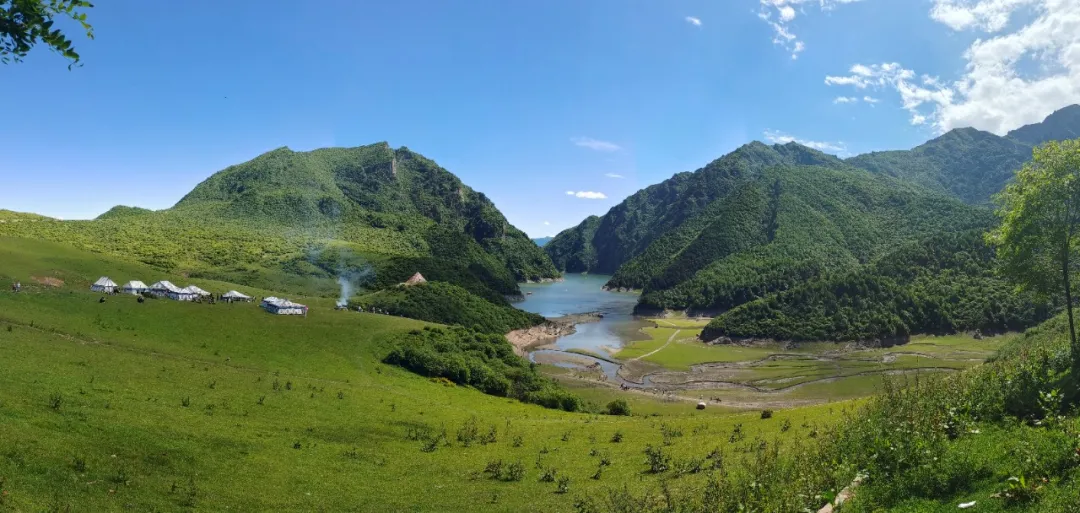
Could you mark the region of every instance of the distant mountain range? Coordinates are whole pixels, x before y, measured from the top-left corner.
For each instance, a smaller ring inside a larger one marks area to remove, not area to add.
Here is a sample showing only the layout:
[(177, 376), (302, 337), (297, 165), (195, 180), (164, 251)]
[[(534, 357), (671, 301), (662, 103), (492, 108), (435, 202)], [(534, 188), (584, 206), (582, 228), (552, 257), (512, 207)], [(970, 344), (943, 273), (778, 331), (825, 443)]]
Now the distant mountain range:
[[(869, 153), (843, 160), (793, 143), (769, 146), (753, 141), (693, 172), (685, 172), (636, 192), (602, 216), (592, 216), (558, 235), (543, 248), (561, 271), (613, 274), (608, 288), (642, 289), (639, 310), (674, 309), (721, 313), (770, 295), (857, 270), (883, 257), (898, 246), (937, 236), (993, 226), (990, 201), (1030, 156), (1034, 146), (1050, 140), (1077, 137), (1080, 132), (1080, 105), (1058, 110), (1041, 123), (1025, 126), (1002, 137), (968, 128), (951, 131), (912, 150)], [(752, 336), (755, 323), (742, 318), (739, 324), (743, 336)]]
[(547, 236), (549, 237), (535, 238), (531, 240), (538, 246), (543, 247), (555, 237), (551, 236)]

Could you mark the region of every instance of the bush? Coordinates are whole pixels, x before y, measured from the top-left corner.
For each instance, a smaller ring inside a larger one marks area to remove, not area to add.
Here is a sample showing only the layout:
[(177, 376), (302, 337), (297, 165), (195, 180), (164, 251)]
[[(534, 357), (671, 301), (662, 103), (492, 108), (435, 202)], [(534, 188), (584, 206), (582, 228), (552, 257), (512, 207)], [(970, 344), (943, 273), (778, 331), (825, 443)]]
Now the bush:
[(393, 342), (394, 347), (383, 361), (429, 377), (447, 379), (459, 385), (471, 386), (487, 394), (512, 398), (554, 409), (577, 412), (583, 407), (580, 399), (562, 388), (555, 382), (539, 373), (537, 366), (517, 356), (503, 335), (481, 333), (456, 326), (449, 328), (428, 328), (399, 335)]
[(606, 413), (609, 415), (628, 416), (631, 414), (629, 405), (625, 399), (616, 399), (607, 404)]

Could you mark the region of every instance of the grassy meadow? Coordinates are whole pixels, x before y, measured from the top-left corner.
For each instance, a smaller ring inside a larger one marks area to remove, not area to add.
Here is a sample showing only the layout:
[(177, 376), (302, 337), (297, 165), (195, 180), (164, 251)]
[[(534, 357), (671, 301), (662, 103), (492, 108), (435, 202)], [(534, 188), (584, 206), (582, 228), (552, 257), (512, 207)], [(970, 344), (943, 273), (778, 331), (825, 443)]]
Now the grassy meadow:
[[(750, 457), (750, 446), (760, 440), (802, 440), (840, 418), (848, 405), (835, 405), (779, 412), (766, 420), (757, 412), (732, 413), (717, 407), (697, 412), (690, 403), (673, 404), (645, 396), (629, 395), (633, 417), (558, 412), (423, 378), (381, 362), (389, 337), (425, 324), (397, 317), (333, 311), (331, 299), (293, 297), (312, 306), (308, 317), (274, 317), (252, 304), (197, 304), (110, 295), (104, 304), (87, 287), (102, 274), (120, 283), (128, 280), (189, 282), (182, 276), (168, 276), (145, 266), (52, 243), (8, 238), (0, 242), (0, 280), (21, 279), (24, 292), (0, 291), (0, 448), (0, 511), (226, 510), (233, 511), (322, 511), (573, 510), (575, 502), (619, 487), (643, 494), (662, 485), (689, 491), (702, 485), (715, 448), (734, 458)], [(189, 280), (213, 293), (235, 288), (259, 297), (272, 292), (205, 280)], [(650, 474), (644, 453), (646, 446), (661, 448), (666, 470)], [(598, 408), (615, 397), (603, 391), (582, 396)], [(62, 286), (46, 285), (44, 277), (64, 281)]]

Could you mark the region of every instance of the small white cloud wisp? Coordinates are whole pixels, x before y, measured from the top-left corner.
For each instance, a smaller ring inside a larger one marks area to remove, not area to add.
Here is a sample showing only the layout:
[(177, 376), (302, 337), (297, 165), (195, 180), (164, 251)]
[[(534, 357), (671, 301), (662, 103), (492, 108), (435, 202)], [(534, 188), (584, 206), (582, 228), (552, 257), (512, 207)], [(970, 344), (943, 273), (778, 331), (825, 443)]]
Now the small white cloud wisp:
[(583, 199), (606, 199), (607, 197), (604, 193), (600, 192), (588, 191), (571, 191), (567, 190), (565, 194), (572, 196)]

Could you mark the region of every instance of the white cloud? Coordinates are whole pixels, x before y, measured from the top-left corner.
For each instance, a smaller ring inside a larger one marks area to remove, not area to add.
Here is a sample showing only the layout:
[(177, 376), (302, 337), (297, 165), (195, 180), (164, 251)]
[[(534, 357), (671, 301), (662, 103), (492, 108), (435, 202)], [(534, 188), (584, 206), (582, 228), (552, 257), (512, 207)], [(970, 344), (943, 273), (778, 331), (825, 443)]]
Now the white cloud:
[(863, 101), (872, 105), (878, 103), (882, 100), (869, 96), (863, 96)]
[(566, 194), (574, 196), (578, 198), (587, 199), (605, 199), (608, 197), (603, 193), (599, 192), (587, 191), (566, 191)]
[(545, 221), (542, 223), (546, 226), (550, 226), (550, 222), (549, 221)]
[(624, 176), (616, 173), (607, 173), (603, 176), (610, 178), (617, 179), (621, 179), (625, 178)]
[(767, 130), (763, 133), (766, 140), (775, 144), (785, 144), (793, 142), (815, 149), (822, 151), (837, 153), (846, 153), (846, 147), (843, 142), (831, 143), (800, 139), (782, 132), (773, 130)]
[[(853, 66), (847, 76), (826, 76), (825, 84), (868, 89), (892, 89), (898, 93), (914, 124), (931, 124), (938, 133), (966, 126), (1001, 134), (1029, 123), (1039, 122), (1057, 109), (1080, 102), (1080, 3), (1075, 0), (935, 0), (930, 16), (953, 30), (976, 30), (993, 35), (976, 39), (962, 55), (967, 62), (961, 77), (951, 82), (924, 75), (920, 76), (896, 63)], [(1028, 24), (1010, 28), (1009, 23), (1021, 9), (1033, 10)], [(1020, 64), (1032, 60), (1040, 65), (1035, 72), (1020, 69)]]
[(621, 147), (614, 143), (595, 139), (587, 137), (576, 137), (571, 139), (572, 143), (578, 146), (587, 148), (598, 151), (611, 152), (619, 151)]
[(834, 99), (833, 102), (835, 104), (840, 104), (855, 103), (860, 100), (856, 97), (846, 97), (842, 96)]
[(702, 23), (701, 19), (696, 17), (690, 16), (685, 17), (686, 22), (692, 25), (700, 27)]
[(1013, 14), (1018, 8), (1039, 3), (1039, 0), (935, 0), (934, 5), (930, 12), (931, 18), (957, 31), (975, 28), (988, 32), (996, 32), (1004, 29)]
[(862, 0), (759, 0), (760, 6), (757, 16), (772, 27), (774, 32), (773, 43), (790, 51), (792, 59), (797, 59), (799, 54), (805, 50), (805, 43), (792, 32), (792, 25), (799, 13), (805, 14), (804, 4), (817, 4), (822, 11), (828, 11), (839, 5), (857, 2)]

